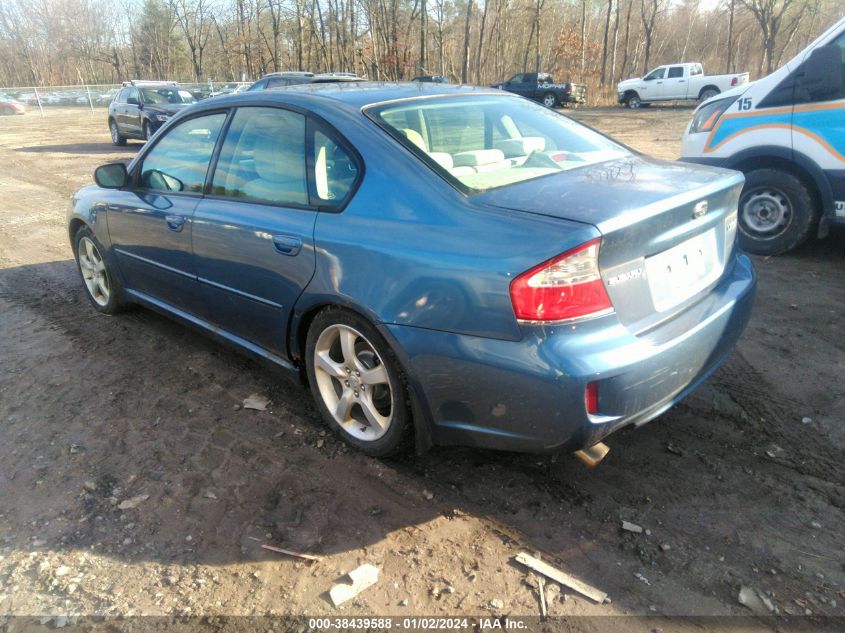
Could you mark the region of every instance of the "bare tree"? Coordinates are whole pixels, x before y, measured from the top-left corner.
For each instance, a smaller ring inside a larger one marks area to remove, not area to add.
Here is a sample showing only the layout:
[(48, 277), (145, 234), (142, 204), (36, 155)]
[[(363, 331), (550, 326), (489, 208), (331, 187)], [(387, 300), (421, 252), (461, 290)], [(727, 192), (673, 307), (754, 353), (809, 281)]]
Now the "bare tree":
[(803, 7), (795, 7), (795, 0), (739, 0), (740, 4), (750, 12), (759, 25), (763, 39), (761, 66), (765, 65), (766, 74), (771, 73), (775, 67), (776, 51), (779, 35), (783, 40), (780, 47), (785, 48), (794, 36), (804, 14)]

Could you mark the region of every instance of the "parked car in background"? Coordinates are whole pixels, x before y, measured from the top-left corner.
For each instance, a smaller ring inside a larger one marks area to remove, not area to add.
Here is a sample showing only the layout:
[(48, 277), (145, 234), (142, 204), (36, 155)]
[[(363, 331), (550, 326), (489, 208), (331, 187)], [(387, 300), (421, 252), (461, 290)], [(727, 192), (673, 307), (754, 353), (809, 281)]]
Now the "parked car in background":
[(134, 81), (125, 83), (123, 88), (118, 92), (108, 108), (108, 124), (112, 140), (115, 145), (124, 145), (129, 137), (147, 141), (174, 114), (197, 100), (190, 91), (173, 82)]
[(280, 72), (269, 73), (251, 85), (247, 91), (258, 91), (294, 85), (313, 83), (350, 82), (359, 82), (364, 80), (356, 76), (352, 73), (314, 73), (301, 71), (286, 71)]
[(583, 104), (586, 100), (586, 86), (573, 83), (555, 83), (552, 76), (547, 73), (520, 73), (512, 77), (506, 82), (492, 85), (492, 87), (508, 91), (541, 103), (547, 107), (553, 108), (570, 104)]
[(704, 101), (726, 90), (748, 83), (749, 76), (748, 72), (717, 75), (705, 75), (701, 63), (681, 63), (659, 66), (641, 78), (633, 78), (619, 82), (617, 88), (618, 102), (630, 108), (637, 108), (644, 104), (672, 101)]
[(248, 90), (252, 84), (251, 82), (229, 82), (218, 88), (214, 91), (214, 96), (219, 96), (229, 94), (236, 94)]
[(760, 255), (776, 255), (793, 249), (812, 236), (825, 237), (833, 225), (845, 226), (845, 22), (843, 18), (782, 67), (766, 77), (711, 99), (697, 108), (684, 134), (682, 146), (682, 160), (703, 164), (741, 170), (747, 179), (739, 201), (739, 242), (744, 249)]
[(449, 83), (448, 77), (441, 75), (421, 75), (423, 76), (418, 76), (411, 79), (412, 82), (435, 83)]
[(307, 379), (324, 421), (350, 444), (375, 457), (398, 452), (409, 441), (528, 451), (574, 450), (593, 445), (614, 430), (651, 421), (691, 391), (725, 359), (745, 327), (752, 305), (756, 277), (749, 259), (735, 248), (736, 206), (743, 180), (741, 173), (646, 158), (548, 108), (497, 90), (427, 83), (366, 83), (339, 90), (333, 85), (226, 96), (202, 102), (176, 115), (130, 162), (102, 165), (95, 173), (96, 183), (74, 194), (67, 227), (86, 291), (96, 311), (112, 314), (127, 303), (141, 304), (190, 324)]
[(26, 113), (26, 106), (22, 103), (9, 95), (0, 92), (0, 115), (8, 116), (9, 115), (21, 115)]

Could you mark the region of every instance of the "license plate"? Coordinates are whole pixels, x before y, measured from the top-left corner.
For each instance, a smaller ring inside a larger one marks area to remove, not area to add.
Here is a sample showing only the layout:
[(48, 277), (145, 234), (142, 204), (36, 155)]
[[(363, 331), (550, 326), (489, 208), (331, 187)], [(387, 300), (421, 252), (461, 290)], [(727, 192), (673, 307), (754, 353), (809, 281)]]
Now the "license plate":
[(645, 259), (645, 267), (652, 299), (656, 310), (660, 312), (675, 307), (701, 291), (721, 275), (723, 266), (718, 254), (716, 231), (712, 229), (663, 252)]

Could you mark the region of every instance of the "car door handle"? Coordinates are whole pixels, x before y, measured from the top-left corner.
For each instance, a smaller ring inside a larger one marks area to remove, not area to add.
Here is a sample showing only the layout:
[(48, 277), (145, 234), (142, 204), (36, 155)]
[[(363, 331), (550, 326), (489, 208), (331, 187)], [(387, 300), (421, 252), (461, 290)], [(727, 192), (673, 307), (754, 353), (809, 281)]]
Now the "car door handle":
[(185, 217), (180, 215), (165, 215), (165, 221), (169, 229), (176, 232), (180, 232), (183, 228), (185, 223)]
[(272, 237), (274, 248), (281, 254), (289, 256), (295, 256), (300, 252), (302, 244), (301, 239), (288, 235), (276, 235)]

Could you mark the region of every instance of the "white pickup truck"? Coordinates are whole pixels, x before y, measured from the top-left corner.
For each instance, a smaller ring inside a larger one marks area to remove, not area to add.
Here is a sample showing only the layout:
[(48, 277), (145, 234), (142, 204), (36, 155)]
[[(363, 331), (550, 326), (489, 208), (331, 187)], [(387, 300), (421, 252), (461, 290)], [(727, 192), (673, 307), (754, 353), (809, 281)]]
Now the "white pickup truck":
[(659, 66), (641, 78), (633, 78), (620, 82), (617, 87), (618, 101), (630, 108), (637, 108), (644, 104), (665, 101), (703, 101), (734, 87), (747, 83), (749, 76), (747, 72), (721, 75), (704, 75), (702, 65), (698, 63), (681, 63)]

